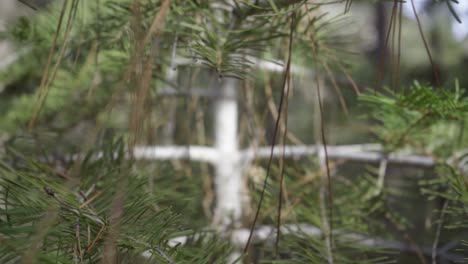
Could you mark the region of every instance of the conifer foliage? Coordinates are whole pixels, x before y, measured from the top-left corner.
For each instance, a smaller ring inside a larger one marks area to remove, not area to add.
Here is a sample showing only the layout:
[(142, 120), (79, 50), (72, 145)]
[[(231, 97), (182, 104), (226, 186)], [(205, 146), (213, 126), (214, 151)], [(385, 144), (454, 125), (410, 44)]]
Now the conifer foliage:
[[(260, 0), (255, 1), (153, 0), (64, 0), (51, 3), (29, 18), (22, 18), (0, 37), (15, 44), (18, 59), (0, 71), (0, 83), (5, 86), (0, 94), (0, 263), (236, 263), (392, 263), (397, 253), (408, 252), (412, 261), (467, 261), (468, 240), (453, 235), (468, 232), (468, 137), (464, 131), (468, 116), (468, 94), (456, 83), (455, 87), (433, 87), (422, 80), (399, 92), (389, 89), (361, 92), (347, 73), (354, 57), (349, 52), (353, 38), (343, 27), (354, 27), (341, 17), (331, 17), (322, 11), (323, 6), (343, 4), (345, 13), (352, 7), (352, 1)], [(286, 159), (286, 151), (277, 163), (272, 146), (268, 162), (239, 157), (238, 166), (243, 175), (242, 220), (228, 214), (222, 227), (215, 221), (216, 199), (212, 189), (219, 183), (212, 179), (213, 170), (203, 162), (172, 160), (145, 160), (136, 155), (138, 146), (168, 145), (175, 142), (189, 146), (179, 157), (191, 152), (191, 145), (210, 145), (214, 136), (204, 128), (214, 122), (208, 117), (209, 99), (218, 102), (232, 95), (223, 94), (219, 84), (234, 78), (242, 83), (235, 100), (248, 113), (240, 125), (240, 145), (253, 152), (266, 140), (254, 139), (262, 114), (252, 101), (264, 103), (275, 118), (272, 143), (301, 143), (287, 129), (289, 92), (296, 78), (314, 75), (312, 89), (316, 91), (314, 144), (316, 157), (302, 153), (298, 159)], [(332, 147), (328, 149), (322, 84), (327, 80), (336, 90), (326, 92), (337, 98), (347, 112), (342, 92), (336, 83), (336, 75), (343, 75), (368, 113), (378, 147), (369, 152), (334, 156)], [(416, 195), (408, 195), (386, 182), (387, 163), (399, 164), (398, 156), (423, 158), (430, 171), (418, 179)], [(425, 238), (414, 238), (412, 216), (398, 210), (395, 201), (409, 200), (419, 195), (437, 204), (429, 214), (433, 225)], [(449, 11), (459, 21), (455, 0), (445, 0)], [(166, 103), (167, 95), (185, 96), (182, 103)], [(367, 161), (358, 170), (346, 159)], [(274, 98), (281, 98), (277, 106), (264, 97)], [(279, 68), (281, 75), (267, 72)], [(269, 94), (261, 94), (262, 85)]]

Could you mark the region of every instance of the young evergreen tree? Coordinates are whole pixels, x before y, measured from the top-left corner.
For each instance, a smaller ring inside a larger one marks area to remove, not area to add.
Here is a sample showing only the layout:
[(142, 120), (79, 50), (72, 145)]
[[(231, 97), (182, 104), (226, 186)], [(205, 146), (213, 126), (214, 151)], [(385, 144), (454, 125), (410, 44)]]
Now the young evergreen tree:
[[(218, 1), (177, 0), (72, 0), (53, 3), (33, 16), (20, 19), (3, 37), (16, 44), (18, 59), (0, 72), (0, 82), (6, 86), (0, 93), (0, 120), (3, 143), (0, 166), (0, 263), (202, 263), (389, 263), (395, 259), (394, 253), (408, 251), (420, 262), (466, 260), (466, 241), (452, 234), (467, 231), (468, 184), (466, 147), (468, 143), (463, 124), (468, 120), (468, 100), (462, 88), (434, 88), (417, 82), (405, 92), (369, 91), (359, 96), (363, 105), (369, 107), (369, 117), (378, 122), (374, 131), (379, 145), (332, 147), (327, 144), (323, 84), (327, 79), (335, 85), (333, 71), (348, 77), (347, 65), (354, 58), (347, 53), (350, 39), (348, 20), (326, 16), (321, 8), (337, 3), (298, 0)], [(429, 199), (438, 199), (442, 205), (434, 211), (433, 237), (417, 239), (411, 233), (411, 221), (392, 206), (396, 191), (386, 184), (387, 164), (414, 164), (435, 169), (436, 175), (420, 179), (420, 190)], [(295, 78), (301, 76), (311, 80), (315, 97), (314, 146), (282, 147), (298, 141), (287, 129), (288, 100)], [(278, 145), (261, 147), (265, 140), (256, 136), (259, 123), (254, 100), (267, 104), (275, 120), (269, 142)], [(378, 162), (379, 166), (348, 175), (338, 168), (339, 159)], [(391, 24), (395, 30), (400, 8), (401, 2), (395, 0)], [(185, 96), (181, 103), (168, 102), (167, 96)], [(456, 18), (455, 1), (446, 0), (446, 4)], [(284, 157), (308, 157), (312, 154), (319, 158), (293, 160)], [(239, 123), (239, 107), (248, 113)], [(271, 98), (256, 92), (263, 86)], [(215, 107), (213, 118), (207, 117), (212, 103)], [(206, 124), (214, 126), (214, 133), (204, 131)], [(353, 1), (342, 1), (347, 12)], [(343, 97), (338, 88), (335, 97)], [(256, 161), (263, 155), (267, 161)], [(212, 169), (202, 162), (210, 162)]]

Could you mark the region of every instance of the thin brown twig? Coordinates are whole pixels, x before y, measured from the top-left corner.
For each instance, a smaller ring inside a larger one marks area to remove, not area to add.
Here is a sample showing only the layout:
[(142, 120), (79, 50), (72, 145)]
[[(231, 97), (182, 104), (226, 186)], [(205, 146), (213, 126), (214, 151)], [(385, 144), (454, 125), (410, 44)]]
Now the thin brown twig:
[(397, 74), (394, 71), (396, 67), (395, 66), (394, 58), (395, 50), (396, 32), (398, 20), (397, 18), (398, 8), (398, 0), (394, 0), (394, 2), (392, 10), (392, 16), (394, 19), (390, 22), (394, 24), (391, 26), (392, 30), (391, 45), (391, 50), (389, 55), (390, 59), (390, 77), (392, 88), (392, 89), (395, 93), (395, 87), (396, 77), (393, 77)]
[(50, 89), (49, 89), (51, 84), (55, 79), (58, 70), (61, 64), (62, 58), (64, 57), (65, 51), (68, 45), (68, 37), (71, 31), (72, 23), (76, 15), (77, 9), (78, 11), (78, 6), (79, 0), (72, 0), (72, 3), (69, 11), (68, 18), (66, 24), (64, 36), (63, 40), (63, 44), (61, 45), (59, 53), (56, 64), (55, 64), (51, 74), (51, 77), (47, 79), (47, 81), (45, 85), (45, 92), (43, 100), (41, 101), (40, 102), (39, 108), (33, 113), (38, 115), (42, 109), (47, 98)]
[[(279, 184), (280, 190), (278, 196), (277, 221), (276, 229), (277, 233), (275, 244), (275, 258), (278, 259), (279, 257), (279, 246), (281, 234), (280, 231), (281, 223), (281, 219), (283, 199), (283, 190), (285, 167), (284, 163), (285, 149), (284, 145), (286, 144), (288, 119), (288, 107), (289, 97), (291, 86), (291, 76), (290, 67), (288, 67), (288, 71), (286, 73), (286, 81), (285, 85), (282, 89), (286, 89), (286, 98), (284, 114), (284, 129), (282, 142), (283, 146), (283, 154), (280, 159), (280, 177)], [(296, 16), (294, 11), (291, 15), (291, 25), (289, 37), (288, 63), (290, 64), (291, 60), (292, 48), (293, 35), (295, 26), (295, 22)]]
[(325, 233), (327, 241), (328, 259), (329, 264), (334, 264), (333, 255), (333, 232), (332, 234), (333, 226), (333, 207), (332, 209), (333, 203), (333, 195), (332, 190), (330, 170), (325, 132), (325, 126), (323, 112), (323, 106), (321, 100), (320, 86), (319, 84), (318, 75), (316, 75), (316, 83), (317, 97), (319, 109), (320, 123), (320, 127), (322, 143), (324, 151), (325, 164), (326, 168), (327, 184), (327, 188), (328, 196), (327, 194), (328, 209), (327, 211), (329, 216), (327, 221), (323, 224), (329, 227), (325, 229)]
[[(278, 110), (275, 103), (273, 99), (273, 94), (271, 84), (271, 80), (267, 74), (265, 74), (266, 78), (265, 85), (264, 85), (268, 108), (274, 120), (278, 119)], [(283, 124), (280, 124), (280, 132), (282, 133), (286, 133), (287, 139), (291, 141), (292, 143), (300, 145), (304, 143), (296, 136), (290, 131), (286, 130)]]
[[(202, 184), (204, 192), (202, 203), (203, 209), (205, 214), (207, 218), (211, 218), (212, 216), (211, 208), (214, 202), (214, 198), (215, 196), (212, 188), (213, 184), (213, 180), (210, 176), (209, 169), (208, 165), (205, 163), (201, 163), (200, 167), (202, 178)], [(196, 126), (195, 124), (196, 130), (197, 140), (201, 145), (206, 144), (206, 136), (205, 125), (203, 121), (205, 118), (204, 112), (198, 106), (195, 110)], [(191, 73), (192, 77), (188, 87), (191, 87), (191, 84), (194, 80), (195, 76), (198, 76), (199, 70)], [(189, 135), (189, 144), (191, 141), (191, 136), (190, 138), (191, 132)], [(198, 101), (198, 97), (194, 100)]]
[[(148, 97), (153, 69), (153, 63), (159, 49), (158, 40), (165, 26), (170, 6), (170, 0), (164, 0), (161, 4), (161, 6), (154, 18), (150, 28), (142, 40), (137, 38), (136, 48), (136, 52), (133, 59), (136, 64), (137, 69), (143, 67), (142, 71), (136, 73), (141, 76), (134, 76), (134, 77), (138, 87), (134, 95), (133, 110), (130, 117), (130, 122), (133, 134), (129, 144), (131, 148), (135, 145), (143, 127), (143, 120), (148, 109), (147, 97)], [(143, 62), (139, 62), (144, 52), (146, 45), (152, 41), (150, 53)], [(134, 3), (137, 16), (136, 19), (140, 19), (139, 1)], [(137, 42), (141, 40), (141, 44)], [(138, 28), (136, 30), (138, 33)]]
[[(326, 211), (322, 214), (323, 218), (324, 233), (325, 237), (327, 252), (327, 256), (328, 264), (334, 264), (333, 249), (333, 197), (329, 159), (328, 155), (326, 138), (325, 133), (325, 126), (322, 101), (320, 89), (320, 85), (319, 78), (318, 74), (315, 74), (315, 78), (316, 86), (319, 115), (320, 121), (320, 129), (321, 139), (323, 147), (324, 153), (327, 180), (326, 182), (327, 194), (326, 196), (327, 202), (324, 202), (324, 206), (322, 206), (322, 210)], [(320, 59), (318, 55), (316, 47), (312, 44), (311, 46), (313, 55), (323, 66), (324, 64)], [(315, 41), (313, 33), (310, 37), (312, 43), (316, 42)], [(321, 191), (319, 196), (321, 200), (324, 193)], [(326, 204), (328, 201), (328, 207)], [(322, 185), (323, 187), (323, 180)]]
[(107, 226), (108, 225), (103, 225), (99, 231), (95, 238), (88, 246), (86, 250), (87, 253), (90, 253), (92, 249), (93, 249), (99, 239), (102, 237), (103, 233), (105, 230)]
[[(66, 44), (66, 43), (62, 45), (59, 58), (54, 68), (54, 73), (51, 79), (48, 79), (49, 69), (51, 65), (54, 52), (60, 32), (68, 1), (65, 1), (62, 6), (58, 24), (55, 33), (53, 43), (50, 49), (48, 59), (45, 70), (42, 77), (38, 95), (36, 98), (33, 110), (33, 115), (29, 123), (29, 129), (32, 129), (42, 106), (42, 105), (46, 98), (51, 80), (55, 75), (57, 68), (60, 63)], [(37, 226), (36, 233), (34, 236), (30, 247), (20, 259), (20, 263), (33, 263), (33, 260), (40, 249), (39, 245), (47, 234), (49, 227), (53, 225), (58, 216), (58, 207), (54, 206), (51, 206), (46, 214), (40, 220)], [(67, 22), (64, 39), (65, 43), (71, 26), (71, 18), (77, 7), (74, 0), (70, 9), (69, 18)]]
[(401, 2), (399, 2), (399, 12), (398, 16), (399, 20), (398, 27), (399, 25), (398, 34), (398, 42), (397, 49), (398, 47), (397, 56), (397, 70), (396, 75), (397, 73), (396, 82), (396, 89), (399, 91), (401, 83), (401, 47), (402, 31), (402, 27), (403, 7), (403, 3)]
[[(136, 33), (135, 46), (135, 53), (132, 60), (136, 69), (135, 73), (130, 75), (132, 79), (137, 85), (137, 89), (133, 97), (133, 109), (130, 118), (130, 126), (133, 134), (129, 141), (129, 148), (133, 149), (138, 139), (138, 136), (141, 132), (145, 115), (145, 110), (147, 110), (147, 98), (149, 91), (153, 69), (153, 63), (159, 47), (157, 41), (160, 36), (165, 25), (169, 10), (170, 4), (170, 0), (165, 0), (161, 3), (161, 7), (154, 17), (153, 22), (149, 30), (143, 38), (140, 30), (141, 16), (141, 8), (139, 0), (135, 0), (133, 6), (134, 19), (133, 26)], [(118, 192), (114, 198), (112, 203), (109, 230), (104, 246), (103, 252), (102, 263), (115, 263), (117, 257), (116, 246), (118, 234), (120, 227), (120, 222), (123, 215), (124, 205), (124, 198), (126, 194), (129, 178), (125, 174), (118, 184), (117, 188)], [(152, 40), (149, 56), (144, 56), (146, 45)]]
[(361, 94), (358, 86), (354, 81), (348, 72), (342, 65), (342, 63), (338, 60), (336, 60), (336, 62), (341, 71), (345, 76), (350, 83), (352, 87), (356, 94), (357, 95)]
[(437, 69), (433, 60), (429, 46), (423, 32), (422, 25), (418, 16), (414, 2), (414, 0), (411, 0), (412, 9), (416, 19), (419, 32), (420, 32), (421, 38), (423, 42), (426, 52), (430, 62), (435, 80), (437, 86), (441, 86), (440, 81)]
[(32, 4), (27, 1), (23, 0), (18, 0), (20, 3), (34, 10), (37, 10), (38, 9), (37, 6), (36, 6)]
[(394, 13), (393, 11), (390, 20), (389, 27), (387, 31), (386, 37), (383, 49), (380, 52), (380, 60), (378, 66), (377, 79), (377, 83), (375, 88), (374, 89), (374, 93), (376, 93), (378, 88), (379, 89), (380, 89), (382, 85), (383, 80), (383, 76), (386, 54), (388, 46), (388, 42), (389, 40), (394, 18)]
[(52, 71), (50, 78), (48, 78), (45, 85), (44, 94), (43, 93), (44, 98), (39, 102), (40, 104), (38, 108), (34, 112), (35, 117), (31, 121), (35, 122), (38, 116), (45, 104), (50, 88), (51, 83), (55, 80), (56, 75), (60, 66), (65, 53), (65, 51), (68, 45), (68, 37), (71, 31), (72, 21), (74, 20), (78, 7), (79, 0), (73, 0), (70, 8), (64, 34), (63, 43), (60, 48), (59, 54), (56, 62)]
[(97, 193), (90, 198), (85, 201), (84, 203), (79, 206), (80, 209), (86, 207), (88, 205), (101, 195), (102, 193), (103, 192), (99, 191)]
[(320, 60), (322, 65), (326, 72), (329, 80), (330, 80), (338, 96), (340, 104), (341, 105), (346, 116), (350, 115), (349, 114), (349, 111), (345, 100), (343, 95), (337, 83), (335, 78), (332, 73), (331, 70), (326, 62), (322, 60)]
[(50, 48), (48, 57), (42, 77), (41, 82), (39, 87), (39, 91), (34, 104), (33, 111), (33, 115), (29, 123), (29, 129), (32, 129), (35, 123), (37, 118), (38, 112), (42, 98), (46, 92), (46, 84), (48, 80), (49, 70), (51, 66), (53, 57), (55, 50), (56, 45), (57, 47), (58, 38), (61, 30), (63, 18), (64, 17), (68, 1), (64, 1), (61, 10), (57, 27), (55, 31), (54, 39)]
[[(252, 238), (257, 220), (258, 220), (259, 214), (265, 194), (267, 184), (271, 174), (271, 169), (273, 158), (274, 149), (275, 145), (273, 144), (271, 148), (270, 156), (268, 161), (266, 177), (265, 177), (259, 201), (253, 222), (251, 226), (248, 238), (244, 248), (244, 253), (246, 253), (250, 245)], [(282, 112), (283, 112), (283, 108), (285, 96), (285, 92), (283, 89), (280, 98), (279, 106), (278, 111), (278, 117), (276, 120), (274, 129), (272, 137), (272, 142), (276, 141), (278, 131)], [(292, 47), (292, 32), (290, 32), (289, 41), (289, 45), (288, 58), (285, 71), (283, 80), (282, 87), (286, 86), (288, 72), (289, 72), (291, 67)], [(294, 20), (295, 16), (293, 11), (292, 20)]]

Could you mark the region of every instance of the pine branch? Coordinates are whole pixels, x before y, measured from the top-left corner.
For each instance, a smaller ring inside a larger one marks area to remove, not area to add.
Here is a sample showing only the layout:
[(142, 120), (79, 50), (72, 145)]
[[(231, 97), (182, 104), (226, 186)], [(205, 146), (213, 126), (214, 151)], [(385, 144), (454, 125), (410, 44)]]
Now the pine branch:
[(275, 1), (267, 0), (259, 0), (253, 5), (247, 5), (240, 7), (240, 6), (236, 9), (234, 10), (234, 14), (236, 14), (241, 17), (245, 17), (261, 13), (268, 11), (270, 11), (272, 7), (272, 3), (273, 1), (275, 7), (279, 9), (279, 8), (283, 8), (302, 2), (304, 2), (304, 0), (273, 0)]
[[(251, 63), (253, 67), (261, 70), (265, 70), (271, 72), (283, 72), (285, 68), (285, 63), (280, 60), (267, 60), (248, 55), (244, 58)], [(174, 66), (186, 65), (199, 66), (203, 66), (202, 62), (198, 60), (196, 61), (189, 58), (177, 57), (174, 61)], [(314, 69), (292, 64), (291, 67), (291, 73), (301, 75), (315, 71)]]

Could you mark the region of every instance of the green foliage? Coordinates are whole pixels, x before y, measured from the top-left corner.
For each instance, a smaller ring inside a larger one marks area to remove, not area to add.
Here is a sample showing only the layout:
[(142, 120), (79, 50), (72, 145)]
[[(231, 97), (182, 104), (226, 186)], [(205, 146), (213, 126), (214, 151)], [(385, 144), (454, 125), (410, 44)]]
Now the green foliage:
[[(94, 2), (71, 1), (67, 4), (54, 48), (48, 78), (50, 82), (44, 105), (40, 114), (39, 124), (61, 123), (65, 121), (64, 127), (72, 127), (81, 120), (91, 118), (101, 112), (113, 96), (128, 105), (129, 101), (126, 95), (134, 90), (134, 85), (130, 80), (135, 55), (148, 56), (151, 43), (139, 50), (139, 43), (149, 29), (160, 6), (160, 1), (152, 0), (141, 1), (137, 9), (131, 0), (102, 0)], [(308, 42), (312, 41), (319, 54), (325, 58), (336, 58), (332, 32), (336, 31), (335, 18), (330, 20), (324, 16), (310, 16), (320, 5), (309, 4), (305, 10), (293, 5), (284, 8), (268, 5), (256, 8), (248, 5), (239, 5), (233, 10), (234, 16), (222, 6), (213, 6), (206, 2), (180, 0), (171, 2), (171, 7), (164, 30), (155, 43), (158, 48), (150, 85), (152, 92), (150, 96), (154, 99), (165, 78), (164, 70), (170, 67), (177, 69), (176, 58), (185, 58), (192, 62), (190, 66), (199, 65), (215, 71), (219, 77), (231, 77), (242, 78), (253, 77), (252, 58), (279, 54), (283, 57), (284, 39), (288, 35), (290, 26), (288, 20), (292, 12), (297, 12), (297, 31), (313, 36), (313, 40), (297, 35), (298, 48), (302, 47), (298, 61), (311, 58), (302, 54), (311, 54)], [(28, 47), (18, 61), (0, 73), (0, 78), (4, 84), (9, 85), (0, 100), (0, 120), (3, 131), (13, 133), (17, 127), (22, 127), (32, 116), (31, 112), (39, 94), (38, 88), (48, 62), (48, 55), (53, 44), (60, 19), (61, 5), (55, 4), (49, 10), (40, 12), (29, 20), (23, 19), (13, 27), (8, 39)], [(126, 124), (106, 120), (108, 126), (125, 128)], [(72, 109), (80, 106), (79, 116)], [(30, 79), (30, 83), (22, 82)]]
[[(454, 90), (438, 89), (416, 83), (408, 90), (398, 94), (388, 91), (388, 95), (369, 93), (360, 97), (372, 110), (371, 116), (379, 122), (374, 131), (383, 144), (391, 151), (403, 148), (417, 150), (423, 153), (431, 153), (437, 161), (435, 168), (437, 174), (435, 179), (423, 179), (419, 181), (421, 193), (431, 200), (438, 200), (445, 204), (434, 212), (438, 217), (436, 235), (438, 240), (441, 230), (454, 230), (454, 232), (465, 232), (468, 226), (466, 219), (468, 200), (468, 184), (466, 154), (466, 146), (468, 146), (468, 139), (464, 132), (464, 124), (468, 119), (468, 97), (457, 85)], [(450, 234), (442, 237), (450, 241)], [(459, 248), (462, 252), (466, 252), (466, 248)]]
[[(160, 198), (153, 198), (141, 189), (146, 183), (145, 177), (135, 173), (132, 164), (127, 162), (122, 141), (106, 145), (103, 153), (98, 154), (97, 150), (91, 152), (78, 164), (74, 164), (79, 171), (78, 176), (65, 180), (59, 177), (60, 173), (40, 163), (35, 162), (17, 153), (8, 157), (12, 165), (2, 162), (0, 169), (0, 203), (2, 207), (0, 211), (0, 259), (1, 263), (17, 262), (21, 257), (26, 258), (30, 252), (35, 252), (41, 263), (73, 263), (77, 261), (91, 263), (99, 261), (105, 253), (105, 243), (112, 237), (109, 232), (117, 225), (118, 229), (116, 245), (122, 263), (134, 263), (143, 252), (150, 253), (148, 261), (162, 263), (172, 263), (173, 259), (181, 263), (207, 263), (207, 258), (220, 264), (224, 262), (230, 250), (228, 245), (219, 241), (213, 237), (205, 238), (201, 237), (190, 239), (191, 230), (181, 225), (181, 215), (173, 213), (168, 207), (156, 207)], [(190, 237), (186, 246), (175, 248), (168, 246), (169, 239), (182, 235)], [(116, 200), (121, 194), (124, 198), (121, 219), (114, 219)]]
[[(141, 0), (138, 7), (130, 0), (66, 1), (61, 30), (56, 33), (61, 11), (58, 5), (28, 20), (23, 19), (12, 29), (8, 39), (27, 47), (18, 61), (0, 74), (0, 78), (7, 86), (0, 96), (0, 120), (2, 132), (16, 133), (30, 120), (39, 91), (41, 79), (51, 50), (50, 70), (46, 77), (49, 82), (39, 121), (41, 129), (64, 135), (86, 122), (109, 130), (127, 133), (129, 126), (126, 122), (142, 61), (150, 57), (151, 50), (157, 46), (149, 87), (149, 101), (158, 103), (157, 94), (165, 78), (164, 71), (170, 67), (176, 69), (178, 57), (188, 59), (187, 72), (200, 65), (217, 73), (218, 77), (255, 78), (251, 58), (284, 56), (285, 41), (293, 28), (294, 61), (306, 64), (313, 62), (317, 74), (323, 69), (333, 68), (331, 62), (341, 67), (348, 54), (347, 44), (354, 40), (348, 35), (349, 21), (340, 17), (330, 18), (315, 13), (320, 5), (298, 1), (260, 1), (257, 6), (241, 1), (229, 13), (222, 4), (213, 6), (209, 1), (172, 0), (164, 31), (144, 47), (140, 46), (159, 10), (161, 1)], [(57, 166), (44, 164), (44, 155), (37, 155), (38, 146), (47, 145), (43, 152), (48, 153), (61, 147), (80, 152), (95, 141), (80, 131), (73, 144), (66, 145), (66, 138), (26, 142), (18, 152), (7, 149), (0, 167), (0, 262), (5, 263), (31, 259), (46, 263), (98, 263), (106, 251), (107, 243), (113, 242), (121, 263), (143, 261), (154, 263), (226, 263), (233, 246), (205, 229), (209, 217), (206, 212), (212, 204), (202, 204), (209, 181), (209, 168), (190, 163), (190, 171), (181, 169), (181, 164), (128, 161), (123, 141), (108, 141), (93, 148), (86, 156), (71, 163), (70, 175), (56, 170)], [(360, 98), (371, 109), (372, 117), (379, 122), (374, 131), (388, 152), (404, 148), (432, 154), (444, 160), (468, 143), (462, 124), (468, 120), (468, 99), (458, 86), (453, 92), (416, 83), (404, 93), (366, 94)], [(369, 237), (391, 238), (384, 223), (389, 223), (407, 228), (411, 223), (390, 206), (388, 201), (396, 191), (379, 185), (374, 176), (379, 172), (371, 169), (367, 172), (338, 173), (333, 176), (333, 202), (329, 208), (333, 213), (333, 257), (336, 263), (388, 263), (392, 259), (389, 251), (364, 245)], [(327, 224), (321, 215), (322, 172), (317, 164), (308, 167), (292, 162), (286, 165), (286, 183), (288, 194), (280, 198), (286, 200), (282, 222), (288, 224), (308, 223), (320, 228)], [(453, 163), (439, 167), (439, 178), (423, 185), (423, 192), (433, 198), (441, 198), (451, 201), (449, 228), (466, 228), (466, 211), (468, 192), (466, 177)], [(317, 237), (300, 231), (283, 236), (280, 245), (280, 259), (274, 263), (326, 263), (328, 253), (322, 229)], [(275, 223), (274, 213), (278, 206), (278, 181), (268, 184), (260, 222), (265, 225)], [(274, 260), (271, 244), (254, 245), (263, 253), (262, 260)], [(174, 246), (169, 239), (185, 235), (186, 244)], [(259, 198), (257, 185), (251, 187), (254, 209)], [(184, 81), (190, 86), (193, 78), (191, 74)], [(277, 175), (281, 169), (275, 166), (271, 169)], [(290, 21), (294, 13), (296, 20), (292, 27)]]
[[(415, 148), (424, 153), (432, 153), (446, 157), (451, 154), (457, 149), (457, 146), (464, 146), (463, 142), (468, 143), (467, 138), (463, 138), (463, 122), (468, 119), (468, 99), (462, 90), (458, 87), (453, 91), (434, 88), (416, 83), (405, 92), (396, 94), (391, 91), (387, 90), (388, 96), (381, 94), (374, 94), (370, 92), (361, 96), (360, 100), (370, 106), (372, 113), (372, 117), (380, 123), (374, 130), (377, 137), (389, 150), (393, 150), (409, 146)], [(455, 145), (455, 141), (460, 141)]]
[[(358, 173), (354, 177), (345, 172), (351, 168), (345, 168), (334, 173), (332, 185), (333, 189), (333, 203), (332, 207), (333, 215), (332, 223), (333, 227), (333, 257), (336, 263), (392, 263), (395, 250), (366, 245), (366, 242), (376, 237), (380, 239), (399, 240), (389, 234), (388, 227), (383, 223), (390, 221), (406, 226), (404, 219), (391, 209), (387, 202), (388, 197), (392, 195), (387, 188), (380, 188), (374, 176), (375, 172), (370, 170), (367, 174)], [(293, 161), (287, 160), (285, 167), (285, 186), (286, 192), (283, 203), (282, 222), (287, 227), (282, 231), (279, 250), (280, 258), (271, 263), (327, 263), (327, 249), (324, 239), (323, 226), (326, 224), (321, 216), (321, 204), (318, 194), (322, 189), (320, 170), (317, 164), (304, 166), (303, 161)], [(261, 223), (266, 225), (277, 221), (274, 217), (277, 209), (278, 181), (273, 179), (268, 185), (261, 213)], [(275, 259), (273, 249), (268, 243), (257, 243), (255, 249), (259, 252), (253, 253), (263, 255), (265, 259)], [(279, 175), (278, 166), (272, 166), (272, 175)], [(259, 193), (255, 192), (253, 198), (255, 208), (259, 198)], [(261, 174), (261, 170), (255, 169), (255, 174)]]

